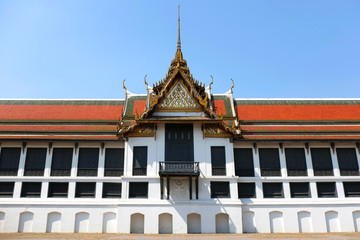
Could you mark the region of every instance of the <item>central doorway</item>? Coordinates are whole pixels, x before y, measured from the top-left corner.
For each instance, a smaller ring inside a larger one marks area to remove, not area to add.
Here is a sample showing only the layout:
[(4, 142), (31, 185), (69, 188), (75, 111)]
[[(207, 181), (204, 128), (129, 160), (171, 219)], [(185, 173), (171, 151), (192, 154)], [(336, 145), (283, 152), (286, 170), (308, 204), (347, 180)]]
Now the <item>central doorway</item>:
[(165, 124), (165, 161), (189, 162), (194, 162), (194, 151), (193, 130), (193, 124)]

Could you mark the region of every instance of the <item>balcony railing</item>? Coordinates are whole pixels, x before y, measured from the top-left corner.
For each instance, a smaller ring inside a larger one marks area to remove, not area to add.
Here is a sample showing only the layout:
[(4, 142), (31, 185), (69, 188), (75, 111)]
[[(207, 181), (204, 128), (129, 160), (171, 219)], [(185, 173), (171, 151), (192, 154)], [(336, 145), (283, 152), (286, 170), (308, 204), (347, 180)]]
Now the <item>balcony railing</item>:
[(172, 161), (169, 161), (165, 162), (160, 162), (160, 167), (159, 174), (162, 175), (182, 175), (191, 176), (189, 175), (197, 176), (200, 174), (199, 169), (199, 162), (184, 162)]

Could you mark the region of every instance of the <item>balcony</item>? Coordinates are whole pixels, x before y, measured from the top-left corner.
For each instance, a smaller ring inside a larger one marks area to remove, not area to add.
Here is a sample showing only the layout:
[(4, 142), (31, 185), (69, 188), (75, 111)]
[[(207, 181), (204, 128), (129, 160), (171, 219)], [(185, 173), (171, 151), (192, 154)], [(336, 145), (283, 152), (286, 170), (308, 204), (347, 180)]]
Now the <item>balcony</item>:
[(171, 161), (167, 161), (165, 162), (159, 162), (160, 164), (159, 175), (162, 176), (166, 175), (167, 176), (199, 176), (200, 173), (199, 168), (199, 162), (183, 162)]

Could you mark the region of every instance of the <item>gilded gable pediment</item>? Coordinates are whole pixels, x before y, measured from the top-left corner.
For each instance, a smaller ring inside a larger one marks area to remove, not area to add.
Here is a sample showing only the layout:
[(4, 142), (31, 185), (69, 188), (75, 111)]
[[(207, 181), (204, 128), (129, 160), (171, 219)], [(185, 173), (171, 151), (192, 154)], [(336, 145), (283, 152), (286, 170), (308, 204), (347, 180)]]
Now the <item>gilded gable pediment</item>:
[(163, 100), (156, 108), (156, 111), (163, 111), (167, 112), (180, 111), (201, 111), (201, 107), (196, 103), (189, 93), (186, 88), (181, 82), (182, 81), (178, 81), (170, 90), (168, 94)]

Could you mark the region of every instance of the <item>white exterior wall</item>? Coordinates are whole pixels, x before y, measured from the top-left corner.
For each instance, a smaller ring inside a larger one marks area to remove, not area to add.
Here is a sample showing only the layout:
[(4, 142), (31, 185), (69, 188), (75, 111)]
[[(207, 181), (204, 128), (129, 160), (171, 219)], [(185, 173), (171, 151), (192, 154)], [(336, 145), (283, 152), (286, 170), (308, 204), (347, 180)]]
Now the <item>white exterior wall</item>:
[[(159, 161), (164, 161), (165, 137), (165, 124), (158, 124), (156, 137), (142, 138), (129, 138), (127, 142), (105, 143), (105, 148), (125, 148), (124, 177), (104, 177), (104, 158), (105, 150), (101, 151), (101, 143), (79, 143), (77, 147), (98, 147), (100, 151), (98, 177), (77, 177), (77, 168), (78, 150), (73, 153), (71, 177), (50, 177), (52, 152), (48, 149), (44, 176), (40, 177), (32, 176), (23, 176), (25, 163), (26, 149), (30, 147), (49, 147), (48, 142), (29, 142), (21, 154), (18, 173), (18, 177), (0, 176), (0, 182), (15, 182), (13, 198), (0, 198), (0, 232), (18, 232), (20, 215), (25, 212), (33, 213), (32, 232), (45, 232), (47, 228), (48, 214), (56, 212), (61, 214), (60, 226), (61, 232), (75, 232), (76, 213), (89, 213), (88, 226), (88, 232), (102, 232), (104, 228), (104, 214), (109, 213), (115, 214), (116, 223), (115, 232), (130, 233), (130, 220), (132, 214), (139, 213), (144, 215), (144, 233), (159, 233), (159, 214), (168, 213), (172, 215), (173, 233), (187, 233), (187, 215), (193, 213), (201, 214), (201, 233), (216, 233), (216, 214), (225, 213), (229, 215), (229, 232), (234, 233), (246, 232), (253, 225), (253, 230), (263, 233), (271, 232), (282, 227), (284, 232), (299, 232), (299, 212), (307, 212), (303, 216), (309, 215), (312, 232), (325, 232), (332, 229), (333, 224), (339, 223), (338, 230), (350, 232), (359, 230), (360, 218), (360, 198), (346, 198), (342, 185), (342, 181), (360, 181), (360, 176), (340, 176), (336, 156), (331, 150), (334, 169), (334, 176), (317, 177), (313, 173), (310, 154), (305, 153), (308, 169), (308, 177), (287, 177), (286, 161), (278, 143), (258, 143), (256, 148), (267, 147), (274, 147), (279, 149), (282, 177), (261, 177), (258, 152), (251, 143), (231, 143), (229, 139), (215, 138), (203, 138), (200, 124), (194, 124), (194, 156), (195, 162), (200, 162), (199, 199), (187, 200), (167, 199), (160, 199)], [(233, 148), (252, 148), (254, 160), (255, 177), (235, 177)], [(146, 176), (132, 176), (133, 148), (137, 146), (148, 146), (148, 163)], [(226, 176), (211, 176), (211, 146), (224, 146), (226, 157)], [(283, 182), (284, 198), (280, 199), (263, 199), (262, 182)], [(69, 182), (68, 198), (61, 199), (47, 198), (48, 182)], [(230, 198), (210, 199), (210, 181), (228, 181), (230, 185)], [(336, 182), (338, 197), (331, 199), (317, 198), (316, 182), (329, 181)], [(289, 182), (310, 182), (311, 198), (301, 199), (292, 199), (290, 193)], [(148, 199), (128, 199), (129, 182), (149, 182)], [(41, 198), (20, 198), (21, 184), (27, 181), (42, 182)], [(86, 199), (82, 198), (75, 198), (75, 188), (76, 182), (96, 182), (96, 191), (95, 198)], [(122, 183), (122, 199), (102, 199), (102, 186), (103, 182), (115, 182)], [(257, 198), (252, 199), (238, 199), (237, 182), (255, 182)], [(2, 142), (0, 150), (4, 147), (22, 147), (22, 142)], [(75, 147), (75, 142), (70, 143), (53, 143), (52, 147)], [(336, 143), (335, 147), (349, 147), (356, 148), (355, 143)], [(330, 148), (330, 143), (310, 143), (310, 147), (325, 147)], [(303, 143), (284, 144), (283, 147), (305, 147)], [(325, 218), (335, 214), (325, 214), (328, 212), (337, 212), (337, 221)], [(249, 216), (254, 216), (253, 223), (249, 223)], [(193, 196), (195, 196), (195, 183), (193, 182)], [(357, 157), (360, 162), (358, 149), (356, 149)], [(170, 194), (174, 193), (175, 189), (171, 187)], [(271, 220), (270, 215), (277, 218)], [(282, 222), (284, 226), (276, 226)], [(305, 219), (303, 225), (307, 228)], [(276, 216), (282, 216), (281, 220)]]

